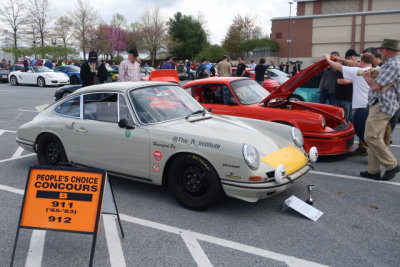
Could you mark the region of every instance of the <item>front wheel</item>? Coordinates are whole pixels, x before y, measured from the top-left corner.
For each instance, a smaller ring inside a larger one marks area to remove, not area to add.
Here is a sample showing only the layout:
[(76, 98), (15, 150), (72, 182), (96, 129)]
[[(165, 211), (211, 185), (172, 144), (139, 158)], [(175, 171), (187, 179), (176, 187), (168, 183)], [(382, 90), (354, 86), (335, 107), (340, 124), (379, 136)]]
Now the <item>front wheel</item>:
[(39, 77), (37, 80), (37, 85), (40, 87), (45, 87), (46, 86), (45, 81), (43, 77)]
[(187, 208), (195, 210), (204, 210), (217, 202), (220, 198), (222, 194), (222, 187), (220, 181), (216, 172), (210, 163), (202, 157), (192, 154), (183, 154), (176, 157), (169, 168), (168, 177), (169, 188), (180, 204)]
[(64, 166), (68, 164), (68, 160), (62, 143), (57, 137), (51, 134), (44, 134), (38, 139), (37, 154), (38, 160), (40, 165), (55, 166)]
[(18, 81), (16, 77), (17, 76), (11, 76), (10, 79), (10, 84), (13, 86), (17, 86), (18, 85)]

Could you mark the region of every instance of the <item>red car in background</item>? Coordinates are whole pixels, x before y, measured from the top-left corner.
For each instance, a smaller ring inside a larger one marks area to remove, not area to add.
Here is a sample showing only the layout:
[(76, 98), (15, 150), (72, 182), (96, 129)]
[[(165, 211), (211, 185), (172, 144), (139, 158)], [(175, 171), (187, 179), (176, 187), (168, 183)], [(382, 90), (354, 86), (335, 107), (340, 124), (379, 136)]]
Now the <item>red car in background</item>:
[[(281, 85), (277, 81), (271, 78), (270, 79), (266, 73), (264, 77), (264, 82), (263, 87), (269, 92), (270, 92), (279, 87)], [(251, 69), (246, 69), (243, 77), (248, 77), (254, 79), (255, 79), (255, 71)], [(237, 68), (235, 67), (236, 68), (232, 68), (232, 75), (235, 76), (236, 76)]]
[(355, 133), (353, 125), (345, 121), (345, 115), (343, 109), (339, 107), (329, 105), (306, 102), (290, 101), (289, 97), (302, 83), (322, 70), (329, 66), (326, 60), (322, 60), (307, 68), (290, 79), (271, 93), (265, 90), (254, 80), (247, 78), (237, 77), (209, 78), (190, 81), (182, 87), (205, 107), (212, 110), (213, 113), (243, 117), (271, 121), (294, 126), (298, 128), (302, 131), (304, 138), (304, 146), (307, 152), (312, 146), (316, 146), (320, 155), (333, 155), (342, 154), (348, 152), (353, 146)]

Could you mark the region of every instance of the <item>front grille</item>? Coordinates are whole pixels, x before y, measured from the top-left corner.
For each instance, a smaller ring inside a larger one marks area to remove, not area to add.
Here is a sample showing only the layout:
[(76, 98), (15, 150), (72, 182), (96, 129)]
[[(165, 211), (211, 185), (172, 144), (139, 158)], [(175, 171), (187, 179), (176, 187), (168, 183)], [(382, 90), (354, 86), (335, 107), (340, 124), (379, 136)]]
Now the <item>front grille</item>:
[(346, 141), (346, 149), (350, 147), (354, 144), (354, 137), (351, 138)]

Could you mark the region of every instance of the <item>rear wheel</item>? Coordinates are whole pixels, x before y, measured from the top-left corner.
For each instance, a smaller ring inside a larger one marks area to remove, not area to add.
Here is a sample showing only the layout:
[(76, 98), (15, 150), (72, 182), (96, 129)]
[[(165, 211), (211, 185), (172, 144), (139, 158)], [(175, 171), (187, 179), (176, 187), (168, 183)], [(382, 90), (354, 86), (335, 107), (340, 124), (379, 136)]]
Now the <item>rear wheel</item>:
[(60, 140), (55, 136), (51, 134), (45, 134), (41, 136), (38, 141), (37, 153), (38, 160), (40, 165), (57, 166), (63, 166), (68, 165), (68, 160), (63, 146)]
[(13, 86), (17, 86), (18, 85), (18, 81), (16, 77), (17, 76), (11, 76), (10, 79), (10, 84)]
[(37, 80), (37, 85), (40, 87), (45, 87), (46, 86), (45, 81), (43, 77), (39, 77)]
[(175, 158), (169, 169), (168, 178), (169, 188), (175, 197), (184, 207), (195, 210), (204, 210), (217, 202), (220, 198), (222, 194), (222, 187), (220, 181), (216, 172), (210, 163), (202, 157), (192, 154), (183, 154)]

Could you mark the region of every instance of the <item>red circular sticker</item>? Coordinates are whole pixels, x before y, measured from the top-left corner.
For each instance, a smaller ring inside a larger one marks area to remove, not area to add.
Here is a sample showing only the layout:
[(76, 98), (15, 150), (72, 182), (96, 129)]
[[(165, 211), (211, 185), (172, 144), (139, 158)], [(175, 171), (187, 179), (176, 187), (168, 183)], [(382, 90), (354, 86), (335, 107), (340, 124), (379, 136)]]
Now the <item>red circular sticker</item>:
[(159, 173), (160, 169), (160, 166), (156, 164), (153, 164), (153, 172), (158, 173)]
[(159, 162), (161, 161), (163, 156), (162, 155), (161, 151), (157, 150), (156, 149), (153, 153), (153, 159), (158, 162)]

